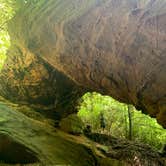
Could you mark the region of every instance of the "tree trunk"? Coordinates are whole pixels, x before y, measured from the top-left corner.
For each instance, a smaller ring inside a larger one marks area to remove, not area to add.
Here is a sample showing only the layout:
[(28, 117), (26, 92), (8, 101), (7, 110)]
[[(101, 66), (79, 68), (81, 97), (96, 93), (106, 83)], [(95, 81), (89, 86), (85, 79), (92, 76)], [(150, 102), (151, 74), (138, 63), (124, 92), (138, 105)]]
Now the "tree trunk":
[(132, 117), (131, 106), (128, 105), (128, 120), (129, 124), (128, 129), (128, 139), (131, 140), (133, 139), (133, 133), (132, 129), (133, 131)]

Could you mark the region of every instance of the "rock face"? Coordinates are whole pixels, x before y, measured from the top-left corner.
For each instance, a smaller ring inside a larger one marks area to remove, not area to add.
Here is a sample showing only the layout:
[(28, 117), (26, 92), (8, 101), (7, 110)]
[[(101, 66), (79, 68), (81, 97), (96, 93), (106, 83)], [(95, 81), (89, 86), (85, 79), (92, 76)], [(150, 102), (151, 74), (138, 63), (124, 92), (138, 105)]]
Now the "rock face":
[[(83, 86), (87, 89), (91, 89), (113, 97), (121, 101), (135, 105), (138, 109), (142, 109), (144, 113), (150, 114), (152, 117), (156, 117), (159, 123), (166, 127), (166, 76), (166, 0), (149, 0), (145, 1), (121, 0), (56, 0), (43, 0), (32, 3), (27, 3), (16, 15), (11, 21), (9, 25), (9, 29), (11, 38), (12, 46), (22, 52), (26, 50), (36, 58), (40, 59), (73, 80), (75, 84)], [(13, 54), (13, 51), (8, 54)]]
[(64, 116), (68, 115), (70, 113), (76, 112), (75, 106), (78, 98), (83, 94), (83, 90), (78, 86), (70, 79), (63, 74), (52, 67), (41, 59), (35, 56), (26, 49), (21, 49), (16, 45), (12, 46), (8, 52), (9, 56), (3, 69), (0, 74), (0, 95), (14, 102), (19, 103), (26, 104), (30, 104), (34, 107), (40, 109), (54, 110), (57, 119)]
[(21, 164), (34, 163), (39, 162), (35, 153), (31, 152), (31, 150), (26, 147), (20, 143), (19, 143), (14, 140), (9, 136), (6, 134), (4, 134), (0, 133), (0, 161), (4, 161), (3, 162), (12, 164), (23, 163)]
[(96, 166), (97, 159), (93, 153), (89, 148), (78, 142), (73, 139), (68, 138), (68, 135), (65, 135), (65, 133), (58, 132), (52, 127), (44, 123), (31, 119), (16, 111), (9, 108), (4, 104), (0, 103), (0, 155), (1, 153), (0, 159), (0, 163), (5, 162), (9, 164), (25, 164), (38, 163), (35, 165), (76, 165), (80, 166), (84, 165), (91, 166)]
[(0, 102), (0, 165), (5, 165), (9, 164), (14, 166), (15, 165), (29, 165), (34, 166), (61, 165), (84, 166), (131, 166), (133, 160), (137, 157), (140, 165), (144, 165), (159, 166), (164, 165), (164, 159), (158, 153), (147, 147), (147, 145), (136, 145), (131, 142), (124, 142), (114, 138), (114, 137), (97, 134), (90, 134), (89, 137), (92, 141), (83, 136), (76, 136), (68, 134), (56, 129), (52, 126), (45, 122), (32, 119), (26, 116), (14, 109), (8, 108), (11, 107), (9, 103), (4, 104)]

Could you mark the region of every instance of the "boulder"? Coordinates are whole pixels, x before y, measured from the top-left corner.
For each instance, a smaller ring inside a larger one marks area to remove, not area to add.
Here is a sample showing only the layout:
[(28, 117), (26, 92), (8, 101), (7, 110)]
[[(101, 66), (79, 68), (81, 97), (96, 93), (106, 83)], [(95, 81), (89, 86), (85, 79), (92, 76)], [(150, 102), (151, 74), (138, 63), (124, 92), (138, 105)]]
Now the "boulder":
[(61, 130), (66, 131), (64, 132), (70, 133), (76, 135), (82, 134), (83, 133), (84, 125), (82, 121), (77, 115), (78, 114), (73, 114), (69, 115), (69, 116), (65, 118), (60, 121), (60, 126)]

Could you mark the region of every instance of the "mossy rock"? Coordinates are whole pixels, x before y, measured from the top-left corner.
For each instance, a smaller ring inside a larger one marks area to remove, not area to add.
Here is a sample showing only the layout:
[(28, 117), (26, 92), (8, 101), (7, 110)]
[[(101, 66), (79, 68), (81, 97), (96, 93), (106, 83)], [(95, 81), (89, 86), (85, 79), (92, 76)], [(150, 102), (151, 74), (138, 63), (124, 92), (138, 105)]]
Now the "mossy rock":
[(76, 166), (93, 166), (97, 165), (97, 157), (90, 148), (90, 147), (85, 145), (84, 142), (78, 142), (77, 139), (78, 137), (60, 131), (54, 128), (48, 124), (41, 121), (35, 120), (30, 118), (26, 116), (20, 112), (12, 109), (8, 107), (4, 104), (0, 103), (0, 118), (1, 116), (0, 123), (0, 166), (16, 165), (39, 166), (67, 165)]
[(120, 161), (115, 159), (107, 158), (101, 158), (99, 161), (99, 165), (104, 166), (127, 166), (127, 163), (123, 162), (125, 161)]
[(67, 117), (61, 120), (60, 124), (60, 128), (64, 131), (68, 133), (70, 133), (76, 135), (82, 134), (83, 132), (84, 125), (81, 119), (75, 114), (72, 114)]

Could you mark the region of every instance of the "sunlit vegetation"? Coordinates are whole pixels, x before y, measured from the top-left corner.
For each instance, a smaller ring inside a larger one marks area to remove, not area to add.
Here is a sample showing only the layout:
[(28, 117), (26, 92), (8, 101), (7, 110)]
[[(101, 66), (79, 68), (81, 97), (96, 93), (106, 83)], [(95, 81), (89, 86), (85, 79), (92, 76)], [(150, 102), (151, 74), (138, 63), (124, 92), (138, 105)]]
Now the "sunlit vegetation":
[[(131, 120), (131, 122), (129, 123), (129, 118), (128, 105), (119, 102), (115, 100), (108, 96), (103, 96), (99, 94), (95, 93), (87, 93), (87, 94), (83, 96), (83, 102), (81, 105), (80, 110), (78, 114), (82, 119), (86, 125), (90, 125), (92, 129), (93, 132), (105, 133), (106, 134), (115, 136), (119, 138), (129, 139), (130, 132), (131, 132), (133, 141), (137, 141), (142, 142), (148, 144), (157, 149), (160, 150), (166, 141), (166, 130), (165, 130), (157, 123), (155, 119), (151, 118), (147, 115), (143, 114), (141, 111), (137, 111), (134, 107), (130, 106)], [(102, 124), (100, 123), (105, 123), (105, 128), (102, 128)], [(102, 115), (104, 118), (104, 120), (101, 120)], [(132, 125), (130, 129), (130, 124), (131, 123)]]
[(27, 3), (33, 3), (37, 1), (37, 0), (5, 0), (0, 0), (0, 70), (1, 70), (3, 65), (6, 58), (6, 53), (10, 45), (10, 40), (7, 28), (8, 21), (11, 19), (15, 12), (19, 10), (21, 7), (22, 6)]
[(5, 31), (1, 31), (0, 34), (0, 70), (2, 68), (4, 61), (6, 58), (6, 52), (8, 48), (10, 45), (8, 33)]
[(13, 5), (15, 5), (16, 1), (8, 0), (0, 0), (0, 69), (2, 68), (4, 61), (6, 57), (6, 52), (10, 45), (10, 40), (7, 29), (7, 23), (13, 15), (14, 14)]

